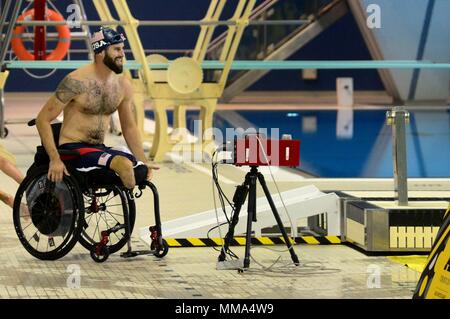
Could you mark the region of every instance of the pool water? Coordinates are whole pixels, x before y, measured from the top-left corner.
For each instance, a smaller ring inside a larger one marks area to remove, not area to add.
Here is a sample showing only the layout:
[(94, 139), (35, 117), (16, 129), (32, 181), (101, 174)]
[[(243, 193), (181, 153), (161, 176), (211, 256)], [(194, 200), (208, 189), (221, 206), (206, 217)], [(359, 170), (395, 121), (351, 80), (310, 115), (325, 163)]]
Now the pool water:
[[(301, 160), (300, 169), (314, 175), (322, 177), (393, 177), (392, 140), (392, 127), (385, 124), (386, 110), (356, 110), (350, 114), (333, 110), (302, 111), (282, 110), (246, 111), (217, 111), (214, 116), (214, 126), (222, 131), (224, 136), (226, 128), (241, 127), (245, 128), (252, 127), (256, 129), (266, 128), (269, 133), (271, 128), (278, 128), (280, 134), (291, 134), (293, 139), (301, 139)], [(406, 136), (407, 142), (407, 165), (408, 177), (450, 177), (450, 110), (425, 110), (410, 112), (410, 122), (407, 126)], [(186, 115), (188, 129), (194, 133), (194, 121), (199, 119), (199, 111), (188, 111)], [(172, 120), (172, 112), (168, 112), (169, 124)], [(153, 117), (152, 111), (147, 111), (146, 116)]]

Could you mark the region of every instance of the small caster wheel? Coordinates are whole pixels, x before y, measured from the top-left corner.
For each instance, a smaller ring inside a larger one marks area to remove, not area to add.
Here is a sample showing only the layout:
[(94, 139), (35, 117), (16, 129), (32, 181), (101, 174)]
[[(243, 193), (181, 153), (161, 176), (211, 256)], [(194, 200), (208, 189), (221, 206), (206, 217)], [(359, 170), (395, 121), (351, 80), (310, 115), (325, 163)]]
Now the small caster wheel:
[(244, 270), (240, 268), (239, 270), (238, 268), (238, 273), (240, 274), (244, 273)]
[(93, 247), (90, 252), (90, 255), (93, 260), (98, 263), (100, 263), (104, 262), (108, 259), (109, 255), (109, 250), (107, 246), (102, 247), (100, 256), (97, 254), (96, 250), (96, 246), (93, 246)]
[(8, 136), (9, 132), (10, 131), (6, 128), (8, 127), (4, 127), (4, 138), (6, 138)]
[[(168, 243), (163, 238), (162, 242), (162, 246), (158, 244), (158, 240), (152, 241), (151, 245), (150, 247), (153, 252), (154, 250), (154, 255), (159, 258), (161, 258), (165, 256), (168, 252), (169, 248)], [(159, 247), (156, 246), (158, 245)]]

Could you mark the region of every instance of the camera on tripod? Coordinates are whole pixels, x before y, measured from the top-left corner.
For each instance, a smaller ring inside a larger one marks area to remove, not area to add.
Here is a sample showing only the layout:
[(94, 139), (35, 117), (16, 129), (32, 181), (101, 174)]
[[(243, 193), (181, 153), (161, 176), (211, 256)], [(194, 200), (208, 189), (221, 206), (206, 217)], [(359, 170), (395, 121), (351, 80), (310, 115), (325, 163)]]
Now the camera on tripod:
[[(243, 262), (243, 268), (248, 268), (250, 264), (250, 248), (252, 232), (252, 222), (256, 222), (257, 182), (260, 184), (268, 201), (277, 224), (281, 232), (294, 264), (299, 266), (299, 260), (284, 227), (264, 178), (263, 174), (258, 171), (258, 166), (280, 166), (297, 167), (300, 162), (300, 140), (291, 140), (290, 136), (284, 135), (281, 140), (276, 140), (268, 139), (260, 134), (246, 134), (243, 139), (235, 137), (231, 149), (226, 145), (221, 151), (231, 151), (231, 159), (222, 161), (222, 163), (229, 163), (239, 166), (250, 166), (250, 171), (246, 174), (244, 182), (237, 187), (233, 199), (233, 213), (226, 236), (218, 259), (218, 263), (226, 261), (226, 256), (229, 252), (229, 247), (234, 236), (235, 228), (239, 220), (239, 215), (242, 207), (248, 197), (247, 220), (245, 249), (245, 256)], [(222, 195), (216, 174), (215, 168), (218, 162), (213, 165), (213, 176), (219, 191)]]
[(231, 150), (227, 148), (227, 150), (232, 152), (231, 161), (226, 161), (226, 163), (230, 163), (236, 166), (263, 166), (296, 167), (300, 164), (300, 140), (292, 140), (289, 135), (283, 135), (282, 140), (269, 139), (261, 134), (256, 133), (246, 135), (242, 138), (235, 137)]

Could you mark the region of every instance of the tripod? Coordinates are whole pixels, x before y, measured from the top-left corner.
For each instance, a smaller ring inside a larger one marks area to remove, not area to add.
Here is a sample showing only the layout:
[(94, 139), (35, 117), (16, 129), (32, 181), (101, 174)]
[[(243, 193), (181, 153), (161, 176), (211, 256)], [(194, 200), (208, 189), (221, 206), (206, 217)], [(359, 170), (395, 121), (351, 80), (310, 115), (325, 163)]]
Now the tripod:
[(257, 180), (259, 180), (277, 223), (291, 256), (292, 260), (297, 267), (299, 264), (299, 260), (290, 241), (276, 208), (266, 183), (263, 175), (258, 170), (258, 166), (251, 166), (251, 170), (246, 174), (244, 183), (238, 186), (234, 195), (233, 200), (235, 205), (235, 209), (230, 226), (225, 238), (225, 242), (218, 259), (220, 261), (225, 261), (225, 255), (234, 236), (234, 230), (239, 220), (239, 215), (241, 208), (245, 201), (248, 193), (249, 198), (248, 203), (248, 209), (246, 235), (246, 239), (245, 256), (243, 266), (244, 268), (248, 268), (250, 264), (250, 250), (252, 226), (252, 222), (256, 222), (256, 206)]

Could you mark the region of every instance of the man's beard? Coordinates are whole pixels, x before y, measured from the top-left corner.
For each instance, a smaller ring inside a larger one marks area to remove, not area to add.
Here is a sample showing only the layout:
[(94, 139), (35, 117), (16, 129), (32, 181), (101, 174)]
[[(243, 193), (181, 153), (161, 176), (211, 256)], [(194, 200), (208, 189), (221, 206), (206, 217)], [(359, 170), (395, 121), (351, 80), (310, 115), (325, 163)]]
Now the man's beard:
[(113, 59), (107, 54), (105, 54), (105, 56), (103, 60), (103, 63), (114, 72), (117, 74), (119, 74), (123, 72), (123, 65), (118, 65), (116, 64), (114, 59)]

